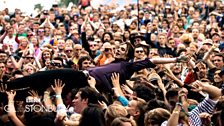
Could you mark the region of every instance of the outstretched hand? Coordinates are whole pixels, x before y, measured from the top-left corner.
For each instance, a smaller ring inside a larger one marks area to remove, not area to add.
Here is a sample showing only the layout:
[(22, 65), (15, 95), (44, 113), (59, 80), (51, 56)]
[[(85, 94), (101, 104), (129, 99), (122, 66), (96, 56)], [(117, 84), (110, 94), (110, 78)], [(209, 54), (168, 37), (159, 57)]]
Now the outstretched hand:
[(55, 93), (55, 94), (60, 95), (61, 95), (63, 87), (66, 85), (62, 83), (62, 80), (58, 79), (53, 80), (55, 81), (54, 86), (52, 84), (51, 86), (53, 90)]
[(190, 61), (191, 56), (189, 55), (185, 56), (181, 56), (177, 57), (177, 62), (181, 62), (186, 63)]

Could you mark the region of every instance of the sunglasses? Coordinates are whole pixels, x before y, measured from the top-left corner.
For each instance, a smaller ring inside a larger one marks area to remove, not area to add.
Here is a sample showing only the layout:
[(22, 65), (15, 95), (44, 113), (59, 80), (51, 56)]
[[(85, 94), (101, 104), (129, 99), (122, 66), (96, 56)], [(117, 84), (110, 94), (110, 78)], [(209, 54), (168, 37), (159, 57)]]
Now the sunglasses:
[(55, 66), (61, 67), (62, 65), (60, 63), (56, 63), (53, 61), (51, 61), (50, 65)]
[(44, 32), (44, 30), (38, 30), (38, 32)]
[(96, 47), (97, 45), (96, 44), (92, 44), (92, 45), (89, 46), (91, 47)]
[(33, 36), (33, 34), (32, 34), (28, 35), (26, 36), (29, 37)]
[(74, 51), (72, 50), (65, 50), (66, 53)]
[(113, 49), (109, 48), (105, 48), (104, 51), (107, 52), (111, 51)]
[(75, 51), (81, 51), (83, 49), (75, 49)]
[(138, 53), (143, 53), (145, 51), (141, 50), (138, 50), (134, 52)]
[(26, 59), (33, 59), (35, 57), (23, 57)]

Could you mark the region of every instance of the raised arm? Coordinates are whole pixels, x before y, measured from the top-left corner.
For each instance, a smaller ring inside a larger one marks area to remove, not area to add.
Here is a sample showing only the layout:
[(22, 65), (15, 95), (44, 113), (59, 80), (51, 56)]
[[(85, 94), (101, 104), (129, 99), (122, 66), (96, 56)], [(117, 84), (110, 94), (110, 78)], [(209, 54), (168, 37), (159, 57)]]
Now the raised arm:
[(6, 92), (6, 93), (8, 97), (8, 115), (9, 117), (16, 126), (26, 126), (22, 123), (21, 119), (20, 121), (19, 119), (16, 115), (16, 112), (14, 104), (14, 98), (16, 94), (16, 92), (14, 91), (8, 91), (10, 92)]

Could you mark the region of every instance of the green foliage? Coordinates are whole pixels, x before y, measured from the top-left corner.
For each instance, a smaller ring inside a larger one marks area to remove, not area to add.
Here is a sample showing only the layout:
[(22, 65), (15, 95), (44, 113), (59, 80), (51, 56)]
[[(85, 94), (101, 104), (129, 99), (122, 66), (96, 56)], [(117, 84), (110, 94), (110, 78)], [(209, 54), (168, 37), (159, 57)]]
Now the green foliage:
[(40, 10), (44, 9), (43, 8), (43, 6), (39, 3), (40, 4), (35, 4), (34, 7), (34, 9), (38, 8)]
[(64, 6), (69, 6), (67, 5), (71, 2), (73, 2), (73, 4), (78, 4), (78, 1), (80, 0), (61, 0), (61, 3), (60, 1), (59, 5)]

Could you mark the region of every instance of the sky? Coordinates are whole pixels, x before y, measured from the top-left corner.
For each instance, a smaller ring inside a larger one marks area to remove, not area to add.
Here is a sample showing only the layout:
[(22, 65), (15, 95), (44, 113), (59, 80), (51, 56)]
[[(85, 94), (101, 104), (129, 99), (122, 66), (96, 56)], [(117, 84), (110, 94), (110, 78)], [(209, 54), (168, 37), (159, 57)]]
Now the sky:
[(53, 2), (54, 4), (55, 0), (0, 0), (0, 10), (1, 10), (7, 7), (8, 9), (9, 7), (9, 11), (14, 11), (15, 8), (18, 8), (22, 10), (22, 12), (31, 13), (34, 9), (34, 5), (39, 3), (49, 9), (51, 6)]
[[(43, 6), (44, 6), (45, 9), (50, 9), (51, 5), (57, 1), (61, 1), (59, 0), (0, 0), (0, 10), (2, 10), (7, 7), (8, 9), (9, 7), (9, 11), (12, 12), (16, 9), (14, 8), (18, 8), (22, 10), (22, 12), (24, 12), (29, 15), (32, 13), (33, 13), (34, 9), (34, 5), (39, 3)], [(93, 0), (91, 1), (95, 4), (103, 4), (101, 3), (105, 4), (118, 3), (123, 5), (124, 4), (129, 2), (134, 3), (138, 0)]]

